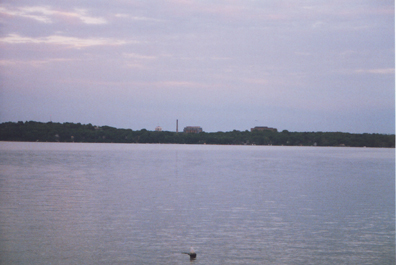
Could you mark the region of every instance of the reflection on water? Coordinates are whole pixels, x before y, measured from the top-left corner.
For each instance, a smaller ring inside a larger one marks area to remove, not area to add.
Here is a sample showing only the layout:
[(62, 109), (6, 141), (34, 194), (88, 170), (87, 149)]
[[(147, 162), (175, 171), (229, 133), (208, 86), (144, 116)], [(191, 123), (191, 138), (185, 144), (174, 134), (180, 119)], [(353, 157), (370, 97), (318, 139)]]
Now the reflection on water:
[[(273, 147), (245, 146), (143, 145), (111, 144), (8, 143), (0, 143), (0, 264), (395, 264), (395, 208), (394, 149)], [(181, 252), (188, 252), (192, 245), (198, 254), (196, 261)]]

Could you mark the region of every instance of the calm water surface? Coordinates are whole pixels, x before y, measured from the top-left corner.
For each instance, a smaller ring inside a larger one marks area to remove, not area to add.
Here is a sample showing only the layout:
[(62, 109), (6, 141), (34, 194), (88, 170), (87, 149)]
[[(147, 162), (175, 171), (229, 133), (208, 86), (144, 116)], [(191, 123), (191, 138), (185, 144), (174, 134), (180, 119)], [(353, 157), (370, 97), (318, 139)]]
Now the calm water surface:
[[(14, 143), (0, 142), (0, 264), (302, 264), (395, 264), (395, 149), (250, 146), (161, 145), (54, 143)], [(192, 261), (180, 252), (189, 251), (191, 245), (198, 253), (197, 259)]]

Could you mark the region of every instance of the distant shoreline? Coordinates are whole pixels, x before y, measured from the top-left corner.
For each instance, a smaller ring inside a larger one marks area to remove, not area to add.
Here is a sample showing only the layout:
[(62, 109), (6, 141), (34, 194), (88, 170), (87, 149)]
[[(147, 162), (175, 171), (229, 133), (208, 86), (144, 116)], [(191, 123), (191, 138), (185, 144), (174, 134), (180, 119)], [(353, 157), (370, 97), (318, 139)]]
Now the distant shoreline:
[(90, 124), (85, 125), (78, 123), (55, 123), (51, 122), (45, 123), (31, 121), (27, 122), (8, 122), (0, 124), (0, 141), (17, 142), (60, 142), (69, 143), (73, 142), (78, 143), (124, 143), (147, 144), (184, 144), (215, 145), (280, 146), (300, 146), (343, 147), (372, 147), (395, 148), (395, 135), (383, 134), (357, 134), (338, 132), (291, 132), (284, 130), (281, 132), (271, 130), (257, 131), (239, 131), (235, 130), (228, 132), (217, 132), (209, 133), (205, 132), (195, 133), (179, 133), (167, 131), (149, 131), (145, 129), (140, 130), (120, 129), (108, 126), (94, 126)]
[(393, 149), (396, 147), (378, 147), (356, 146), (316, 146), (310, 145), (312, 146), (294, 145), (257, 145), (253, 144), (249, 145), (245, 144), (196, 144), (174, 143), (126, 143), (118, 142), (120, 143), (110, 142), (51, 142), (29, 141), (6, 141), (0, 140), (0, 143), (38, 143), (61, 144), (115, 144), (123, 145), (121, 144), (134, 145), (188, 145), (211, 146), (243, 146), (250, 147), (248, 146), (267, 147), (300, 147), (323, 148), (321, 147), (330, 148), (374, 148)]

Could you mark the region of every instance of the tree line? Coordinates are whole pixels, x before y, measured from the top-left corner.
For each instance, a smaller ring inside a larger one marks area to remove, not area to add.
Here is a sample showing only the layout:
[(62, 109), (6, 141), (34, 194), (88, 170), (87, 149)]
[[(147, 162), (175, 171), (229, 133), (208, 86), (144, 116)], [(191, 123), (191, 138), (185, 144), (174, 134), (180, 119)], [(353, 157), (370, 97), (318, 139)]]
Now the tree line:
[(282, 132), (272, 131), (239, 131), (235, 130), (227, 132), (218, 132), (208, 133), (204, 132), (196, 134), (190, 133), (179, 133), (167, 131), (149, 131), (145, 129), (140, 130), (124, 129), (119, 129), (108, 126), (93, 126), (92, 124), (70, 123), (58, 123), (50, 122), (46, 123), (31, 121), (21, 122), (6, 122), (0, 124), (0, 141), (28, 141), (51, 142), (81, 142), (104, 143), (162, 143), (185, 144), (209, 144), (232, 145), (275, 145), (298, 146), (339, 146), (362, 147), (382, 147), (395, 148), (395, 135), (383, 134), (355, 134), (339, 132), (290, 132), (284, 129)]

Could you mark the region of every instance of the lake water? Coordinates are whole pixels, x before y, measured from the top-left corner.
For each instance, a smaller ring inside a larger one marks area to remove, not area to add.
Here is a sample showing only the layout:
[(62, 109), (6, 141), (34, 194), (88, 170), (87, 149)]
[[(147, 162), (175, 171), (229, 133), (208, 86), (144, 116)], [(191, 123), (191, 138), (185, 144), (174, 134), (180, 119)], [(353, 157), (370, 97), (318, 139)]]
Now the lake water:
[[(395, 149), (251, 146), (167, 145), (121, 144), (47, 143), (16, 143), (0, 142), (0, 264), (239, 264), (321, 264), (395, 264)], [(192, 245), (199, 256), (193, 261), (180, 252), (189, 251)]]

